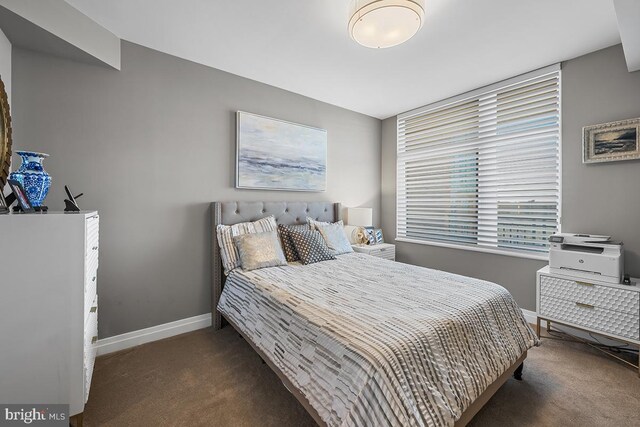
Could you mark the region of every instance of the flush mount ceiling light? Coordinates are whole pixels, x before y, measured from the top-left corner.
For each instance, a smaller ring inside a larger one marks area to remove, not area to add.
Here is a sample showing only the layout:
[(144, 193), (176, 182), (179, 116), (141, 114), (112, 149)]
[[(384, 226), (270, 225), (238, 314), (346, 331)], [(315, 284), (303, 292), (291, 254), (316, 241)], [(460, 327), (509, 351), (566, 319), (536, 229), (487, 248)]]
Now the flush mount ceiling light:
[(352, 0), (349, 24), (349, 32), (352, 38), (361, 45), (371, 48), (385, 48), (395, 46), (405, 42), (415, 35), (423, 25), (424, 19), (424, 0)]

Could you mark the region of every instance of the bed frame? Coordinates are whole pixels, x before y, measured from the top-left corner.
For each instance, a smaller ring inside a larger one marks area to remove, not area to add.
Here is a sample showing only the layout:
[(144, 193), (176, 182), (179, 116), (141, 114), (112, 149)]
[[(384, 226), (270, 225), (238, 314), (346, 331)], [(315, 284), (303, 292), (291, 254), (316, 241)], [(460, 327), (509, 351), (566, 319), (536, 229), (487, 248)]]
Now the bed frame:
[[(215, 202), (211, 203), (212, 225), (211, 240), (212, 254), (212, 325), (215, 331), (223, 326), (223, 318), (217, 307), (225, 280), (216, 232), (216, 227), (220, 224), (231, 225), (248, 221), (254, 221), (272, 215), (278, 224), (295, 224), (304, 223), (307, 217), (326, 222), (334, 222), (342, 219), (342, 208), (340, 203), (322, 202), (238, 202)], [(524, 353), (470, 405), (455, 424), (456, 427), (466, 426), (496, 392), (512, 375), (519, 381), (522, 377), (523, 364), (528, 352)], [(248, 336), (244, 334), (239, 326), (225, 318), (224, 320), (229, 324), (248, 342), (261, 358), (276, 374), (285, 386), (296, 398), (320, 426), (326, 426), (326, 424), (304, 396), (271, 360), (268, 356), (257, 347)]]

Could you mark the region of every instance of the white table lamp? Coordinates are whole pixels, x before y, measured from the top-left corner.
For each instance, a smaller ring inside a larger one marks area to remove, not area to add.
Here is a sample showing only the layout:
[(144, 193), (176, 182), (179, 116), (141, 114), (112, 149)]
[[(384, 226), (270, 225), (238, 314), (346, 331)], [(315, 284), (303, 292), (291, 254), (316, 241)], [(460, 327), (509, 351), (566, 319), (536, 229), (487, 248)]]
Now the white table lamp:
[(347, 225), (369, 227), (373, 225), (372, 216), (373, 208), (347, 208)]

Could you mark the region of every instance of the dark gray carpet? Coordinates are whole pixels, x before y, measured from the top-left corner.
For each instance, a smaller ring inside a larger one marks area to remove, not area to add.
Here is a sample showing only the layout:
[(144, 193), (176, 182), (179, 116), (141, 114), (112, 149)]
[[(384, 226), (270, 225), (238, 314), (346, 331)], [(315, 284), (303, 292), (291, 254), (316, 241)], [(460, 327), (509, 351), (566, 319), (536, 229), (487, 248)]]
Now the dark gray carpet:
[[(230, 326), (216, 332), (207, 329), (148, 344), (97, 359), (89, 401), (86, 407), (84, 420), (86, 426), (278, 426), (315, 426), (313, 420), (251, 348)], [(543, 339), (543, 346), (531, 350), (525, 364), (524, 381), (520, 382), (510, 379), (474, 419), (473, 426), (638, 426), (640, 417), (640, 379), (637, 372), (583, 345)]]

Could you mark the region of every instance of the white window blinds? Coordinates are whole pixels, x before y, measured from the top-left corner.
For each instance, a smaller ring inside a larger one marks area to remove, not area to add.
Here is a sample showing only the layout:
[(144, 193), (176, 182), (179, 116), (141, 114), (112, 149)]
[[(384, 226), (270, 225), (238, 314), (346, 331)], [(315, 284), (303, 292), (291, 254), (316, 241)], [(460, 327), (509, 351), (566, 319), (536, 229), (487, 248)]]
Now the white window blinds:
[(559, 230), (560, 216), (560, 67), (553, 66), (398, 116), (397, 165), (397, 239), (449, 246), (461, 246), (477, 250), (518, 254), (544, 255), (548, 250), (548, 236)]

